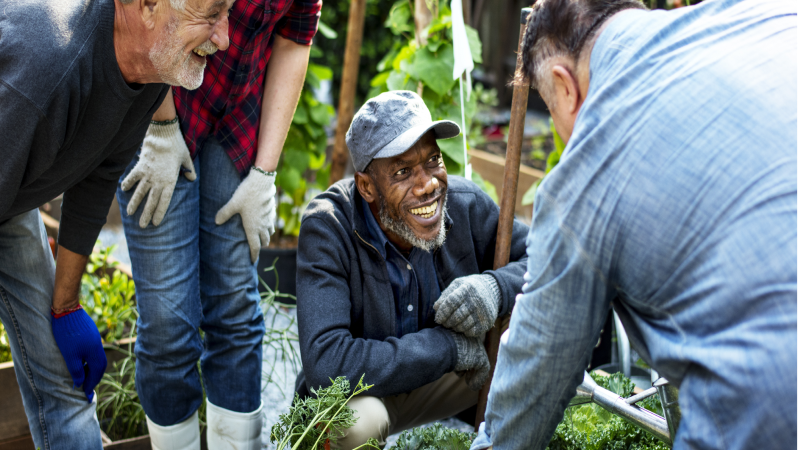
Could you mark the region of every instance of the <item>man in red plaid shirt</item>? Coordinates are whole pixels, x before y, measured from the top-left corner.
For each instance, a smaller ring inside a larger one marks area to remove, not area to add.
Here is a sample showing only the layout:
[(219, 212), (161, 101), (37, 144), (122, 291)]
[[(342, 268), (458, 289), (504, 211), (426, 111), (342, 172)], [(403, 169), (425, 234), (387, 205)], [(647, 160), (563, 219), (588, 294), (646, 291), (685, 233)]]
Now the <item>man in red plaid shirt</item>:
[(258, 303), (256, 263), (260, 247), (268, 244), (276, 218), (275, 172), (304, 81), (312, 39), (317, 30), (321, 0), (236, 0), (228, 17), (207, 17), (208, 21), (228, 20), (231, 46), (224, 53), (211, 46), (195, 49), (196, 58), (208, 60), (201, 88), (191, 91), (175, 86), (155, 114), (137, 158), (128, 166), (116, 195), (121, 209), (136, 284), (139, 313), (139, 332), (136, 348), (136, 386), (145, 412), (154, 449), (200, 449), (198, 412), (204, 388), (207, 395), (208, 448), (261, 448), (261, 347), (265, 324)]

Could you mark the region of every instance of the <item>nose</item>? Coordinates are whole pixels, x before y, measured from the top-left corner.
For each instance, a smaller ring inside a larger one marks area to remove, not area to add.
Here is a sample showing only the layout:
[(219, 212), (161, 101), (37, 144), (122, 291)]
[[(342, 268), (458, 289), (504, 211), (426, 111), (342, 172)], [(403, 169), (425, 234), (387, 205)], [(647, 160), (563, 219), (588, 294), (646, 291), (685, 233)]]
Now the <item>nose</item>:
[(229, 39), (228, 35), (229, 29), (229, 24), (227, 15), (226, 15), (215, 24), (215, 28), (210, 40), (219, 48), (219, 50), (225, 51), (229, 46)]
[(439, 184), (438, 179), (426, 170), (420, 168), (420, 175), (414, 191), (415, 196), (420, 197), (432, 194), (438, 188)]

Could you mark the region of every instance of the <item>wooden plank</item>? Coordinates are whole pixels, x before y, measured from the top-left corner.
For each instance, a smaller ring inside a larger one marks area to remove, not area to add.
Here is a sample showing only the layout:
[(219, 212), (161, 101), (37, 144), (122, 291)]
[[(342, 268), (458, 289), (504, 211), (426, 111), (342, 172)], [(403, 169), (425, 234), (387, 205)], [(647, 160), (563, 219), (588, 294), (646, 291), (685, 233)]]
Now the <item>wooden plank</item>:
[(0, 397), (0, 427), (0, 438), (12, 440), (29, 434), (30, 431), (14, 369), (13, 362), (9, 362), (0, 364), (0, 387), (2, 385), (3, 393)]
[(26, 435), (0, 441), (0, 450), (30, 450), (34, 448), (34, 443), (30, 434), (26, 434)]
[[(502, 157), (485, 151), (473, 149), (469, 151), (470, 161), (475, 171), (480, 174), (483, 179), (492, 183), (497, 189), (502, 203), (502, 189), (504, 173), (505, 159)], [(532, 205), (522, 205), (522, 198), (531, 186), (544, 177), (544, 172), (540, 170), (524, 165), (520, 165), (518, 185), (516, 196), (515, 211), (515, 215), (530, 221), (532, 214)]]

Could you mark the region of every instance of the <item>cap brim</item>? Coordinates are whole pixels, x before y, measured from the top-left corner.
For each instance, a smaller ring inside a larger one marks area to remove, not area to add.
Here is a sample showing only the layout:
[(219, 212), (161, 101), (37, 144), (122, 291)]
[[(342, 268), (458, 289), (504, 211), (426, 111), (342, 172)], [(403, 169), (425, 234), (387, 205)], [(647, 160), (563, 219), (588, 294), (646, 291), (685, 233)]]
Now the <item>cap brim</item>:
[(426, 124), (421, 124), (407, 130), (381, 149), (372, 159), (387, 158), (399, 155), (405, 152), (415, 144), (426, 133), (433, 128), (436, 139), (447, 139), (455, 137), (459, 135), (461, 131), (459, 126), (455, 122), (448, 120), (441, 120)]

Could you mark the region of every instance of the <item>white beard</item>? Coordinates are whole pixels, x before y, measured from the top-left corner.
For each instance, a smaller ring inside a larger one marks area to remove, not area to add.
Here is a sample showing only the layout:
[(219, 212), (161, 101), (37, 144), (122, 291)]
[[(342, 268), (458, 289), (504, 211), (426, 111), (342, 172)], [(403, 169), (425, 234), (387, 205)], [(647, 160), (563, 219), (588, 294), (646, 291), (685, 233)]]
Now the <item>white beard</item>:
[(149, 53), (149, 57), (163, 82), (175, 86), (181, 86), (190, 90), (198, 89), (203, 81), (205, 62), (199, 63), (192, 58), (191, 54), (183, 56), (183, 46), (177, 34), (178, 19), (174, 17), (168, 23), (163, 36), (154, 44)]

